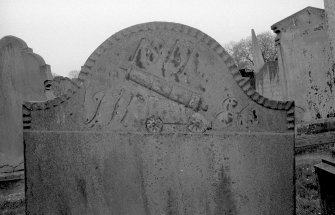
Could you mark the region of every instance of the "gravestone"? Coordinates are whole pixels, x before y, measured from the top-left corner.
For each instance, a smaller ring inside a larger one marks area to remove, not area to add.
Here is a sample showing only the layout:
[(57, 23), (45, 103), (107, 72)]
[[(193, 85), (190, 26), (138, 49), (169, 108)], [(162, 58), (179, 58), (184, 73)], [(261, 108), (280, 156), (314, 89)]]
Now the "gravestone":
[(76, 78), (71, 80), (70, 78), (61, 76), (57, 76), (53, 78), (53, 80), (51, 88), (52, 91), (55, 96), (58, 97), (66, 93), (68, 89), (69, 90), (73, 90), (77, 88), (78, 86)]
[(265, 64), (265, 63), (260, 46), (256, 35), (254, 29), (252, 29), (251, 32), (252, 43), (251, 50), (253, 62), (254, 66), (253, 67), (254, 73), (257, 74), (262, 68)]
[(6, 36), (0, 40), (0, 173), (10, 173), (24, 168), (23, 159), (23, 135), (22, 112), (22, 105), (24, 101), (44, 101), (53, 98), (50, 88), (52, 78), (50, 70), (50, 66), (45, 63), (41, 56), (34, 53), (23, 40), (13, 36)]
[(271, 101), (257, 94), (250, 86), (249, 81), (241, 76), (232, 59), (216, 41), (200, 31), (181, 24), (154, 22), (134, 26), (123, 30), (110, 37), (96, 49), (83, 66), (79, 78), (81, 82), (78, 87), (55, 99), (43, 103), (24, 103), (25, 115), (30, 117), (25, 122), (24, 139), (25, 143), (27, 212), (31, 214), (179, 214), (250, 214), (294, 214), (294, 132), (294, 106), (292, 102)]
[(335, 116), (334, 90), (335, 84), (334, 82), (335, 74), (329, 67), (329, 59), (332, 59), (330, 42), (327, 30), (327, 22), (325, 19), (325, 10), (312, 7), (307, 7), (290, 16), (272, 25), (271, 28), (277, 35), (275, 39), (278, 53), (279, 80), (283, 82), (282, 94), (284, 100), (295, 100), (296, 112), (295, 114), (297, 123), (312, 123), (317, 120), (330, 118)]
[(315, 166), (315, 171), (318, 177), (319, 194), (321, 198), (321, 204), (322, 214), (325, 215), (330, 215), (334, 214), (335, 208), (335, 189), (334, 185), (335, 175), (335, 161), (334, 157), (331, 159), (322, 159), (322, 162), (316, 165)]

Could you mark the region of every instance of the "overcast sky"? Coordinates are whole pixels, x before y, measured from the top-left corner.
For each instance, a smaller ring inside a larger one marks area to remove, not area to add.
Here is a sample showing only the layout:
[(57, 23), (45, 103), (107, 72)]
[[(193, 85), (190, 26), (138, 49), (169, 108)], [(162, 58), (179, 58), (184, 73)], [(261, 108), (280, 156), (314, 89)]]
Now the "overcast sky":
[(130, 26), (141, 23), (155, 21), (165, 21), (181, 23), (197, 28), (215, 39), (222, 45), (233, 41), (237, 41), (250, 35), (250, 31), (253, 27), (257, 33), (269, 31), (271, 25), (308, 6), (324, 8), (323, 0), (199, 0), (100, 0), (0, 0), (0, 38), (7, 35), (13, 35), (22, 38), (34, 52), (42, 56), (47, 64), (51, 65), (51, 72), (65, 76), (72, 70), (79, 70), (91, 53), (106, 39), (118, 31)]

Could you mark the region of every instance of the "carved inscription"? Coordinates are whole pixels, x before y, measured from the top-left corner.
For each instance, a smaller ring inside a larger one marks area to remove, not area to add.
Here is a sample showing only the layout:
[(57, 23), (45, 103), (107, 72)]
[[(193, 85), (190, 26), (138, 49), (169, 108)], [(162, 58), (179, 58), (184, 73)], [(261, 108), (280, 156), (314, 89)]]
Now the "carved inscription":
[[(203, 47), (197, 46), (190, 39), (164, 38), (156, 37), (141, 37), (136, 44), (135, 40), (128, 50), (133, 53), (121, 55), (119, 49), (114, 55), (119, 57), (120, 64), (112, 69), (105, 65), (99, 65), (98, 69), (100, 75), (97, 77), (99, 81), (103, 80), (104, 86), (94, 88), (87, 86), (85, 98), (85, 123), (88, 127), (111, 125), (115, 128), (119, 125), (134, 129), (144, 129), (150, 132), (155, 133), (163, 131), (165, 123), (167, 131), (181, 126), (186, 131), (197, 133), (212, 129), (220, 129), (227, 128), (245, 121), (240, 112), (238, 101), (228, 93), (226, 86), (218, 87), (227, 95), (223, 99), (216, 96), (220, 94), (211, 95), (206, 91), (211, 88), (208, 83), (215, 84), (219, 79), (210, 81), (213, 73), (211, 67), (214, 61), (213, 57), (204, 51)], [(223, 102), (210, 102), (214, 107), (209, 108), (205, 100), (214, 98)], [(101, 73), (100, 68), (104, 68), (105, 73)], [(171, 105), (171, 101), (177, 104), (177, 106)], [(217, 113), (210, 113), (213, 109)], [(178, 104), (184, 106), (181, 109)], [(161, 96), (168, 100), (164, 101)], [(159, 93), (159, 97), (154, 96)], [(147, 91), (155, 92), (153, 94)]]
[(186, 83), (187, 81), (185, 75), (187, 74), (183, 74), (184, 71), (191, 57), (194, 50), (193, 44), (192, 44), (188, 41), (180, 40), (176, 40), (174, 44), (168, 52), (164, 62), (163, 65), (162, 74), (163, 72), (163, 77), (173, 77), (174, 81), (178, 83)]
[(126, 102), (122, 98), (126, 90), (122, 88), (117, 91), (108, 90), (106, 91), (100, 91), (92, 95), (92, 88), (88, 88), (86, 92), (85, 99), (85, 123), (91, 127), (93, 127), (97, 125), (101, 126), (105, 126), (111, 123), (111, 122), (116, 116), (120, 112), (124, 112), (125, 110), (119, 108), (119, 106)]
[(135, 65), (138, 68), (142, 69), (146, 69), (151, 65), (156, 64), (160, 57), (161, 50), (163, 46), (163, 42), (162, 41), (158, 41), (157, 39), (150, 42), (148, 39), (142, 38), (140, 41), (134, 54), (130, 59)]

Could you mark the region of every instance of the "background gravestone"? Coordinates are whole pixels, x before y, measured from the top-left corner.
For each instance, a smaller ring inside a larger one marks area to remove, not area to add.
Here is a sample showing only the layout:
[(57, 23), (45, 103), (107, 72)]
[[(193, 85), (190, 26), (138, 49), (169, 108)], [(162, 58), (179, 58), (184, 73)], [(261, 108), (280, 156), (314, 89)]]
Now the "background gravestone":
[(286, 100), (294, 100), (296, 107), (296, 123), (311, 123), (316, 120), (321, 119), (326, 119), (335, 116), (334, 104), (334, 80), (335, 74), (329, 67), (328, 61), (332, 59), (330, 37), (327, 31), (327, 19), (325, 19), (325, 10), (312, 7), (308, 7), (272, 25), (271, 28), (276, 34), (276, 43), (278, 54), (278, 74), (284, 87), (282, 91), (283, 98)]
[(7, 172), (11, 172), (23, 169), (23, 135), (22, 112), (22, 105), (24, 101), (44, 101), (48, 99), (54, 98), (50, 89), (52, 78), (49, 65), (45, 64), (44, 60), (38, 55), (33, 53), (32, 51), (23, 40), (12, 36), (6, 36), (0, 40), (0, 173)]
[(75, 79), (73, 79), (71, 80), (70, 78), (61, 76), (57, 76), (53, 78), (51, 89), (54, 95), (57, 97), (61, 96), (67, 92), (67, 90), (73, 90), (78, 88), (77, 82), (80, 82)]
[(82, 67), (78, 89), (69, 91), (61, 97), (42, 103), (24, 103), (25, 115), (29, 117), (25, 122), (24, 138), (25, 142), (27, 211), (31, 214), (218, 214), (294, 214), (294, 132), (294, 106), (292, 102), (271, 101), (261, 96), (251, 89), (248, 80), (242, 77), (228, 54), (218, 43), (204, 33), (184, 25), (169, 23), (147, 23), (128, 28), (112, 36), (97, 48)]

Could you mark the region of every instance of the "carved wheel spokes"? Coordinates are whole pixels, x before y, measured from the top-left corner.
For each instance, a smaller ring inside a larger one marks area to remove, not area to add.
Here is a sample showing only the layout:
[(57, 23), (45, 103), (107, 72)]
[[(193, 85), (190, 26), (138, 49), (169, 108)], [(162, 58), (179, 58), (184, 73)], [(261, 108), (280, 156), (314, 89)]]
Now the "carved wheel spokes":
[(163, 127), (163, 121), (157, 116), (153, 116), (149, 117), (146, 121), (146, 127), (148, 131), (154, 133), (158, 133), (162, 131)]

